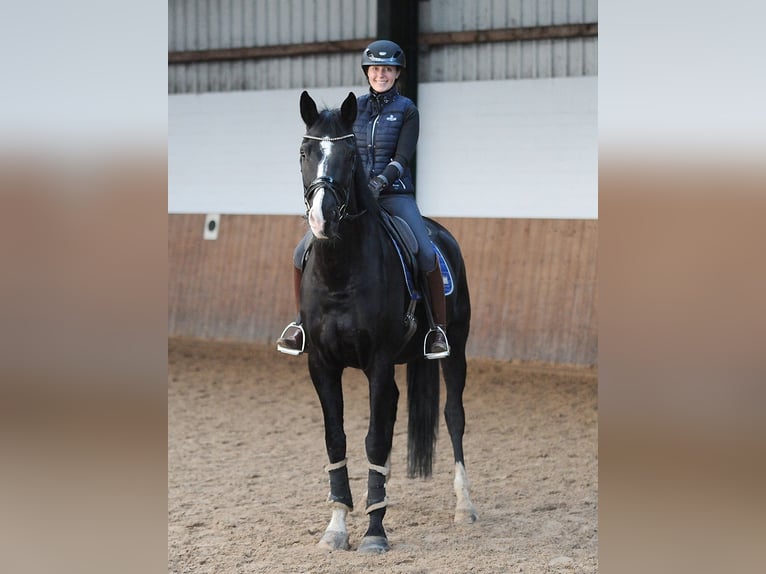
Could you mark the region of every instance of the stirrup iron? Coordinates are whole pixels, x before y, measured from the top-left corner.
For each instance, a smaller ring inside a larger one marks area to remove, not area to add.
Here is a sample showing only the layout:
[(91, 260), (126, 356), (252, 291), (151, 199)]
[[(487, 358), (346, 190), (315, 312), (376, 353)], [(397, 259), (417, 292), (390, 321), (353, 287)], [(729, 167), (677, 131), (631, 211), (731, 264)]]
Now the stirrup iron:
[[(428, 331), (424, 339), (423, 348), (423, 354), (426, 359), (438, 359), (446, 357), (450, 355), (451, 348), (445, 331), (442, 327), (436, 325)], [(444, 335), (445, 344), (446, 342), (446, 350), (441, 352), (435, 353), (428, 353), (428, 344), (429, 336), (433, 333), (439, 331)]]
[(295, 356), (299, 355), (303, 353), (305, 349), (306, 339), (306, 335), (302, 325), (294, 322), (292, 322), (285, 327), (280, 336), (279, 339), (282, 339), (288, 330), (292, 327), (294, 327), (300, 330), (302, 337), (302, 342), (300, 350), (292, 349), (283, 346), (277, 343), (277, 351), (290, 355)]

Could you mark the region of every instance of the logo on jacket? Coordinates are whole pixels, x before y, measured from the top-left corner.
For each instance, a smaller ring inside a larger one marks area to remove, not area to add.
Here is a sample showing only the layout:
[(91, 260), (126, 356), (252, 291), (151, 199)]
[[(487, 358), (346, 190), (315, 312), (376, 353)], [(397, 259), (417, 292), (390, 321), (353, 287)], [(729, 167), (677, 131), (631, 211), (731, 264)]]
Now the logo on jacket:
[(390, 114), (384, 118), (388, 121), (396, 121), (397, 119), (397, 118), (394, 114)]

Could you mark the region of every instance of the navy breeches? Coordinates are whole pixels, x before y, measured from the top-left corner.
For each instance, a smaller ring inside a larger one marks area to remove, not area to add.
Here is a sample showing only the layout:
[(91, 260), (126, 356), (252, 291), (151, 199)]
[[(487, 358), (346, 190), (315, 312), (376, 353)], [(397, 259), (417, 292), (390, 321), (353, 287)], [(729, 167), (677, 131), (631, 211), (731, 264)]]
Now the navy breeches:
[(431, 272), (435, 267), (435, 253), (429, 237), (426, 226), (413, 195), (409, 194), (384, 194), (379, 197), (379, 203), (388, 212), (405, 220), (413, 232), (418, 244), (418, 265), (421, 272)]

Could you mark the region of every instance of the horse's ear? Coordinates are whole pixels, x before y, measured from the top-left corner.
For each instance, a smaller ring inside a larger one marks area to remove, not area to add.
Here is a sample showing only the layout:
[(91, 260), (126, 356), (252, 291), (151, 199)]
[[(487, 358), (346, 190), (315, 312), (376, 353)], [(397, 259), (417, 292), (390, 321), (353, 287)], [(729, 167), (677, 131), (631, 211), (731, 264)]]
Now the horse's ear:
[(300, 98), (300, 110), (302, 119), (307, 127), (311, 127), (315, 122), (319, 114), (315, 102), (309, 95), (307, 91), (303, 91)]
[(347, 97), (342, 104), (341, 109), (341, 118), (344, 124), (350, 129), (352, 128), (357, 115), (357, 98), (353, 92), (349, 92)]

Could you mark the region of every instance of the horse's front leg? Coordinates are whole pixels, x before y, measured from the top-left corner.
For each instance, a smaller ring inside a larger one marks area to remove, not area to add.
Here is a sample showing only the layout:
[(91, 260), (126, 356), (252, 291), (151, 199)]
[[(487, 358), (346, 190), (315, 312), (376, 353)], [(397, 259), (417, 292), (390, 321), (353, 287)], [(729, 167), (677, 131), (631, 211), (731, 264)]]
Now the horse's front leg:
[(370, 389), (370, 421), (365, 443), (369, 466), (366, 512), (369, 516), (369, 526), (358, 549), (361, 553), (384, 553), (390, 548), (383, 524), (383, 520), (388, 502), (386, 496), (386, 482), (390, 468), (390, 454), (392, 446), (394, 425), (396, 417), (399, 393), (394, 377), (395, 370), (392, 362), (387, 362), (367, 371)]
[(331, 520), (318, 544), (321, 549), (332, 550), (341, 549), (346, 551), (349, 547), (349, 538), (345, 520), (347, 513), (353, 509), (353, 502), (350, 489), (346, 461), (346, 438), (343, 428), (343, 403), (341, 379), (342, 369), (329, 369), (318, 365), (309, 357), (309, 370), (323, 411), (326, 446), (329, 462), (325, 469), (329, 475), (330, 490), (327, 503), (333, 508)]

